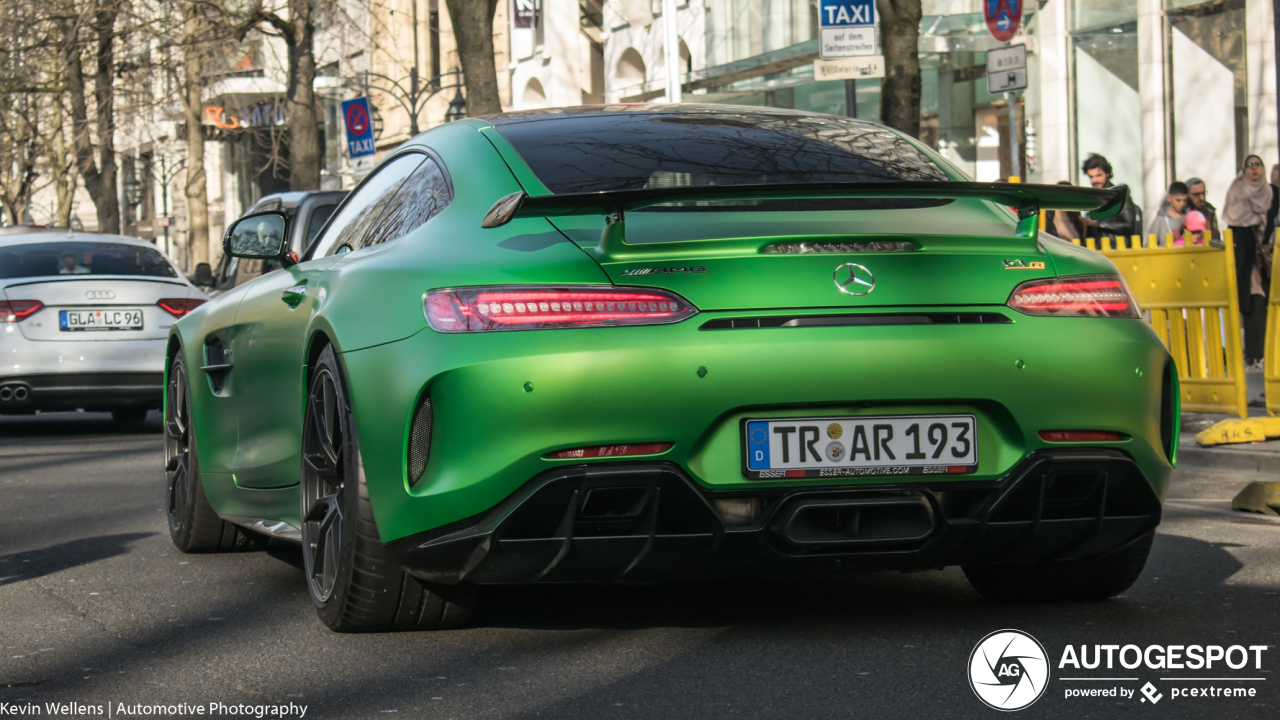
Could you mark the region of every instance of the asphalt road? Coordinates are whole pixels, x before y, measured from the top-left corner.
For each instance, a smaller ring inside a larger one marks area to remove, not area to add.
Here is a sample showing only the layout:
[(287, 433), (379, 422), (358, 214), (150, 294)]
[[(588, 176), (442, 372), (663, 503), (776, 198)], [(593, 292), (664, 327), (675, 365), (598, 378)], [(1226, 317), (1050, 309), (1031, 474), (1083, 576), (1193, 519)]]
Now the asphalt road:
[[(308, 718), (740, 718), (993, 717), (969, 688), (966, 669), (974, 644), (993, 630), (1017, 627), (1042, 642), (1054, 667), (1046, 694), (1020, 717), (1277, 717), (1280, 712), (1280, 650), (1280, 522), (1232, 513), (1226, 501), (1253, 476), (1179, 472), (1147, 570), (1132, 590), (1110, 602), (1012, 606), (990, 604), (971, 591), (959, 569), (910, 574), (881, 573), (809, 583), (734, 583), (628, 588), (578, 586), (486, 589), (469, 628), (444, 632), (353, 636), (333, 634), (318, 623), (305, 589), (299, 550), (285, 543), (248, 554), (181, 555), (166, 536), (159, 419), (129, 427), (112, 424), (106, 415), (76, 414), (0, 420), (0, 714), (35, 703), (47, 715), (47, 701), (102, 706), (146, 704), (306, 705)], [(1214, 671), (1263, 680), (1215, 682), (1160, 681), (1170, 670), (1118, 671), (1140, 680), (1098, 684), (1136, 690), (1150, 680), (1162, 697), (1154, 704), (1129, 698), (1065, 698), (1073, 672), (1055, 667), (1067, 645), (1267, 645), (1260, 669)], [(1215, 685), (1256, 689), (1252, 698), (1173, 698), (1173, 689)]]

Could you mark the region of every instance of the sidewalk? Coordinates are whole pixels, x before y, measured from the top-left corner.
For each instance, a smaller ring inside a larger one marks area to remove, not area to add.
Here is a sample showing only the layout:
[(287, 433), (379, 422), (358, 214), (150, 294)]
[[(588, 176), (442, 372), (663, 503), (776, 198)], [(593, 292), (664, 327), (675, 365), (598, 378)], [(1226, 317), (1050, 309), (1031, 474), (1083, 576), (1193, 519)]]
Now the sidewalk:
[[(1178, 466), (1240, 472), (1272, 473), (1280, 480), (1280, 439), (1265, 442), (1218, 445), (1209, 447), (1200, 447), (1195, 440), (1195, 434), (1222, 420), (1234, 418), (1234, 415), (1182, 413), (1181, 434), (1179, 441)], [(1250, 417), (1266, 417), (1262, 373), (1258, 371), (1246, 371), (1246, 378)]]

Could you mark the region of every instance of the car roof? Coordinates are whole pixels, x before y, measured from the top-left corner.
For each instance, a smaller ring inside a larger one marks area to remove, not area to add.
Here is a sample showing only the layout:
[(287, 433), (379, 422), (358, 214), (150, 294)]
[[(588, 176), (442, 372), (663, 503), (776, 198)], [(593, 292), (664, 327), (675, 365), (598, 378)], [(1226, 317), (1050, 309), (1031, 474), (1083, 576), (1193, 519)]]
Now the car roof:
[[(830, 116), (820, 113), (782, 108), (705, 103), (682, 103), (678, 104), (617, 104), (546, 108), (477, 116), (475, 118), (497, 127), (509, 125), (551, 120), (599, 116), (615, 116), (619, 114), (636, 115), (660, 115), (683, 116), (714, 115), (718, 116), (735, 115), (759, 118), (807, 118), (836, 117), (845, 122), (858, 120), (842, 116)], [(859, 121), (869, 125), (878, 125), (869, 121)]]
[(139, 238), (82, 231), (69, 231), (63, 227), (56, 229), (35, 229), (25, 233), (7, 234), (0, 234), (0, 246), (7, 246), (37, 243), (60, 242), (108, 242), (136, 246), (155, 248), (154, 244), (147, 240)]
[(265, 195), (258, 199), (251, 207), (257, 207), (267, 203), (278, 202), (280, 208), (287, 209), (295, 208), (309, 197), (323, 195), (333, 195), (339, 199), (348, 193), (344, 190), (335, 190), (331, 191), (289, 191)]

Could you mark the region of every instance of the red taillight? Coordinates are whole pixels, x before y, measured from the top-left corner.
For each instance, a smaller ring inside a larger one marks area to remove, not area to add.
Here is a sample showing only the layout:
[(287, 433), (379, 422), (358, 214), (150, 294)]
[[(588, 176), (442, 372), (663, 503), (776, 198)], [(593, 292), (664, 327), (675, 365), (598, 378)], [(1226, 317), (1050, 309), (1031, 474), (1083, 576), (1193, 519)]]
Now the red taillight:
[(650, 455), (658, 454), (666, 451), (672, 447), (674, 443), (640, 443), (636, 444), (607, 445), (578, 448), (553, 452), (545, 456), (549, 459), (569, 459)]
[(175, 317), (181, 318), (206, 301), (204, 299), (194, 298), (165, 298), (157, 301), (156, 305), (160, 307)]
[(1110, 317), (1133, 318), (1139, 317), (1138, 309), (1122, 279), (1114, 275), (1089, 275), (1055, 279), (1034, 280), (1020, 284), (1013, 292), (1007, 303), (1009, 307), (1029, 315)]
[(696, 314), (697, 310), (681, 297), (665, 291), (643, 288), (583, 287), (500, 286), (496, 287), (454, 288), (429, 291), (424, 299), (424, 313), (433, 330), (445, 333), (661, 324), (677, 322)]
[(1089, 430), (1043, 430), (1038, 433), (1040, 438), (1047, 442), (1113, 442), (1122, 440), (1123, 436), (1119, 433), (1109, 431)]
[(37, 300), (11, 300), (9, 301), (0, 301), (0, 322), (11, 323), (22, 321), (36, 312), (44, 306), (42, 302)]

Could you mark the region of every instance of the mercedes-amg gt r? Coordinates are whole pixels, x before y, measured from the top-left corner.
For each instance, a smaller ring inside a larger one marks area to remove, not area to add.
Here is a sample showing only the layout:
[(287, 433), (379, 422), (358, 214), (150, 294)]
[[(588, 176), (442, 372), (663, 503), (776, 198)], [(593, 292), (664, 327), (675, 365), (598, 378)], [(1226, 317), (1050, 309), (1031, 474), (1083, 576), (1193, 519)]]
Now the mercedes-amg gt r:
[(168, 340), (166, 418), (169, 525), (176, 546), (189, 553), (251, 547), (269, 535), (301, 542), (309, 591), (324, 624), (341, 631), (450, 627), (464, 621), (478, 586), (501, 583), (635, 582), (728, 575), (782, 576), (960, 565), (978, 592), (995, 600), (1101, 599), (1132, 585), (1145, 563), (1175, 459), (1178, 411), (1176, 371), (1108, 259), (1037, 232), (1041, 206), (1111, 216), (1123, 206), (1127, 190), (973, 182), (924, 144), (872, 122), (783, 110), (692, 104), (554, 109), (463, 120), (431, 129), (393, 152), (346, 199), (303, 254), (290, 252), (286, 217), (264, 212), (239, 219), (223, 238), (228, 254), (284, 265), (197, 308), (175, 325)]

